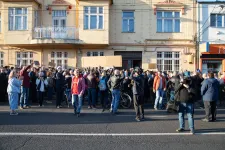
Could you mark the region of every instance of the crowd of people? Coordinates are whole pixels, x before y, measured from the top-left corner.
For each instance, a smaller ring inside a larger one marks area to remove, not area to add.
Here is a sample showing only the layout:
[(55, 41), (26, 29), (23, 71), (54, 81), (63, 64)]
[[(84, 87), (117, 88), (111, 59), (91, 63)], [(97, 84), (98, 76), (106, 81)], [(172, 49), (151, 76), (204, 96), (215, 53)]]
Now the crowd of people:
[[(60, 66), (55, 69), (42, 67), (36, 69), (32, 64), (28, 66), (25, 66), (20, 70), (12, 68), (1, 68), (0, 70), (1, 96), (4, 101), (7, 94), (10, 107), (10, 115), (18, 115), (17, 109), (19, 104), (20, 109), (29, 109), (31, 103), (38, 102), (39, 107), (43, 107), (45, 96), (48, 101), (52, 101), (54, 93), (56, 94), (56, 108), (62, 108), (62, 102), (64, 99), (64, 95), (66, 95), (66, 100), (73, 105), (74, 113), (79, 118), (84, 100), (87, 94), (88, 104), (88, 109), (97, 109), (97, 103), (99, 98), (103, 113), (108, 108), (112, 114), (117, 114), (120, 100), (121, 91), (126, 91), (132, 97), (136, 114), (135, 121), (144, 121), (144, 104), (150, 102), (154, 103), (154, 110), (163, 109), (178, 111), (180, 127), (175, 131), (180, 132), (185, 131), (184, 115), (187, 113), (190, 132), (194, 134), (194, 120), (193, 116), (194, 112), (194, 102), (200, 102), (205, 109), (206, 114), (202, 121), (216, 121), (216, 109), (218, 104), (224, 101), (225, 79), (225, 72), (216, 74), (216, 73), (201, 74), (200, 69), (193, 73), (188, 71), (180, 72), (162, 72), (145, 71), (140, 68), (132, 68), (128, 70), (120, 70), (113, 68), (109, 69), (105, 69), (101, 67), (93, 68), (73, 69), (63, 70), (61, 66)], [(108, 101), (110, 96), (112, 97), (112, 101)]]

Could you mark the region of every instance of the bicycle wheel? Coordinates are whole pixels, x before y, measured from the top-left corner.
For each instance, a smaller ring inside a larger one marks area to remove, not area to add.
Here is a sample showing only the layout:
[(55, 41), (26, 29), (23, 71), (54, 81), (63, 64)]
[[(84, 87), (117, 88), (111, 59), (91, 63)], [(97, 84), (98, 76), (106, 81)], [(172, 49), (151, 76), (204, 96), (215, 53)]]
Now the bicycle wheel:
[(121, 93), (120, 105), (123, 106), (121, 107), (126, 109), (130, 108), (132, 104), (132, 100), (130, 96), (126, 93)]

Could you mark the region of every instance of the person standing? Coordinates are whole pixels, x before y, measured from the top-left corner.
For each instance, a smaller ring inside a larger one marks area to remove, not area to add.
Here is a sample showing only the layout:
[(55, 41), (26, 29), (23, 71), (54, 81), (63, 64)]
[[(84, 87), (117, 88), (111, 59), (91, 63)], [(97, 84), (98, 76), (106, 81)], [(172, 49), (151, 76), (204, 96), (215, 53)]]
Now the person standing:
[[(205, 80), (204, 80), (203, 84), (201, 88), (201, 94), (203, 97), (203, 99), (205, 110), (206, 115), (204, 119), (202, 119), (202, 121), (207, 122), (213, 121), (212, 122), (216, 121), (216, 108), (218, 99), (219, 91), (219, 84), (218, 80), (214, 78), (214, 74), (212, 73), (210, 73), (208, 74), (209, 78)], [(210, 121), (210, 114), (212, 115), (212, 119)]]
[(141, 76), (141, 72), (140, 68), (136, 68), (135, 71), (132, 72), (130, 76), (130, 79), (134, 81), (133, 88), (133, 92), (134, 106), (136, 114), (136, 118), (135, 118), (138, 122), (142, 120), (143, 122), (145, 118), (144, 117), (144, 106), (143, 108), (144, 102), (144, 92), (145, 80), (143, 76), (142, 74)]
[(5, 102), (6, 101), (7, 89), (7, 83), (8, 79), (7, 74), (4, 68), (1, 68), (0, 71), (0, 86), (1, 84), (0, 89), (0, 93), (1, 97), (0, 95), (1, 99), (0, 97), (0, 102)]
[(63, 101), (63, 97), (64, 89), (65, 79), (62, 72), (62, 68), (60, 65), (58, 68), (57, 66), (57, 70), (58, 72), (56, 74), (56, 107), (58, 108), (62, 108), (61, 103), (62, 99)]
[(194, 128), (194, 117), (193, 119), (194, 111), (194, 102), (196, 94), (196, 90), (193, 87), (191, 83), (191, 79), (188, 77), (184, 77), (183, 81), (182, 82), (178, 87), (175, 92), (175, 99), (179, 104), (179, 111), (178, 109), (179, 115), (179, 125), (180, 127), (175, 131), (180, 132), (186, 131), (185, 130), (185, 121), (184, 117), (185, 113), (187, 113), (188, 121), (190, 132), (192, 134), (194, 134), (195, 133)]
[(22, 83), (21, 90), (20, 105), (20, 109), (29, 108), (30, 108), (28, 100), (29, 98), (29, 93), (30, 83), (30, 79), (28, 71), (31, 67), (33, 64), (30, 65), (25, 67), (24, 65), (23, 69), (20, 72), (20, 76), (23, 76), (24, 77)]
[(166, 79), (162, 76), (162, 72), (159, 71), (157, 74), (157, 75), (154, 79), (153, 88), (153, 92), (156, 93), (156, 97), (154, 107), (155, 110), (158, 110), (158, 103), (159, 105), (160, 110), (162, 108), (162, 104), (164, 93), (164, 92), (166, 89)]
[(36, 73), (36, 68), (32, 67), (30, 73), (29, 74), (30, 80), (30, 84), (29, 97), (31, 102), (37, 102), (37, 96), (36, 81), (37, 78)]
[(97, 84), (98, 86), (97, 81), (97, 79), (92, 70), (89, 75), (87, 77), (88, 93), (88, 106), (89, 104), (88, 108), (91, 109), (93, 108), (96, 109), (96, 102), (97, 100), (96, 101), (97, 96), (96, 98), (97, 90)]
[(48, 101), (51, 101), (52, 99), (54, 87), (54, 81), (52, 77), (52, 72), (48, 71), (50, 72), (47, 72), (47, 76), (48, 88), (47, 87), (48, 91)]
[(39, 78), (36, 79), (36, 83), (38, 95), (39, 103), (39, 107), (42, 107), (43, 106), (44, 94), (47, 88), (48, 84), (47, 79), (46, 80), (43, 72), (40, 72), (39, 74)]
[(72, 78), (69, 72), (70, 71), (66, 71), (65, 76), (65, 85), (66, 87), (65, 92), (68, 104), (68, 108), (69, 107), (69, 103), (71, 103), (71, 99), (72, 97), (71, 92), (71, 88)]
[(19, 97), (20, 89), (22, 82), (21, 80), (23, 80), (23, 76), (20, 76), (18, 81), (17, 76), (17, 74), (15, 70), (12, 70), (9, 75), (8, 86), (7, 90), (8, 94), (9, 103), (11, 112), (10, 111), (10, 115), (17, 115), (19, 114), (15, 111), (18, 109), (18, 101)]
[(122, 71), (121, 74), (119, 70), (115, 70), (114, 73), (114, 74), (109, 80), (107, 83), (108, 86), (112, 93), (112, 100), (111, 107), (111, 111), (113, 114), (117, 114), (117, 111), (119, 104), (121, 93), (120, 94), (121, 85), (122, 81), (123, 83), (124, 78), (124, 74)]
[(103, 71), (100, 77), (99, 83), (98, 87), (99, 85), (100, 94), (100, 98), (102, 106), (102, 110), (103, 108), (102, 112), (104, 112), (106, 108), (108, 101), (108, 88), (107, 86), (108, 78), (105, 71)]
[(80, 73), (79, 69), (76, 69), (74, 72), (74, 77), (72, 79), (71, 89), (72, 97), (72, 103), (74, 107), (74, 115), (77, 115), (78, 118), (80, 115), (81, 110), (82, 106), (83, 98), (85, 91), (85, 80)]

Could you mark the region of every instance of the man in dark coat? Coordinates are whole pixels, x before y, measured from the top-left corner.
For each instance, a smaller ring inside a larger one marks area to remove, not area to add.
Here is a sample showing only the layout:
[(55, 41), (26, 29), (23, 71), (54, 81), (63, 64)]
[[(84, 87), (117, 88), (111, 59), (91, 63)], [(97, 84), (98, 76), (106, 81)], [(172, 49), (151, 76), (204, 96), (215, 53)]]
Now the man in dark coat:
[(135, 69), (132, 73), (131, 72), (130, 79), (134, 81), (133, 90), (134, 107), (135, 109), (136, 114), (136, 118), (135, 118), (138, 122), (142, 120), (143, 122), (144, 120), (144, 106), (143, 108), (144, 102), (144, 84), (145, 80), (143, 76), (142, 74), (141, 76), (141, 69), (139, 68)]

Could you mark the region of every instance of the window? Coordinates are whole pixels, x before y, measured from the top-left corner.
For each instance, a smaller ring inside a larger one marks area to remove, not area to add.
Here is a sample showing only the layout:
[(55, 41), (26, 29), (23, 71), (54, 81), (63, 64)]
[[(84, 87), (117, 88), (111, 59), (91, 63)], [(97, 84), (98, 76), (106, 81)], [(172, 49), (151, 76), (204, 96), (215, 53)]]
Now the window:
[(210, 26), (213, 27), (225, 27), (225, 15), (219, 14), (211, 14), (210, 17)]
[(180, 69), (180, 53), (178, 52), (157, 52), (157, 67), (159, 71), (179, 71)]
[(134, 11), (125, 11), (123, 12), (122, 21), (122, 32), (134, 32)]
[(33, 52), (17, 52), (16, 55), (16, 64), (20, 66), (22, 65), (25, 66), (30, 65), (33, 61)]
[(2, 52), (0, 52), (0, 67), (3, 67), (4, 63), (4, 53)]
[(27, 8), (9, 8), (9, 30), (27, 30), (27, 26), (28, 22), (27, 18), (28, 14), (27, 12)]
[(84, 29), (101, 29), (105, 28), (102, 26), (104, 26), (103, 21), (103, 7), (84, 7)]
[(68, 65), (68, 53), (66, 52), (51, 52), (51, 62), (55, 64), (57, 66), (61, 66), (65, 68), (66, 69)]
[(104, 56), (104, 52), (87, 52), (87, 55), (88, 57), (93, 56)]
[(167, 33), (174, 32), (180, 32), (180, 12), (172, 12), (168, 11), (162, 12), (164, 11), (161, 11), (157, 12), (157, 32), (163, 32)]
[(37, 9), (34, 13), (34, 27), (38, 27), (39, 25), (39, 14)]

